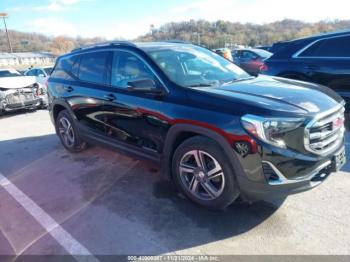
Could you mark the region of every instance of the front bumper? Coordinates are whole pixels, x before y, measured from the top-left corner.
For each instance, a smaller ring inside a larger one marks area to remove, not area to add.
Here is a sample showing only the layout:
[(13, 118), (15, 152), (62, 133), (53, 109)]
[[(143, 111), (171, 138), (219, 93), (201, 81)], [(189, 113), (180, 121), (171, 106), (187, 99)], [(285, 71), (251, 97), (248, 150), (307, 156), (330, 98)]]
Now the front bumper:
[(42, 103), (40, 98), (36, 98), (36, 99), (24, 101), (16, 103), (12, 103), (0, 102), (0, 109), (1, 109), (6, 112), (17, 111), (15, 110), (26, 109), (35, 109), (41, 106), (41, 102)]
[[(337, 171), (345, 162), (345, 158), (341, 164), (337, 163), (335, 156), (344, 152), (344, 144), (337, 151), (322, 159), (297, 159), (284, 156), (271, 152), (261, 152), (265, 150), (263, 148), (259, 154), (251, 155), (249, 160), (249, 156), (244, 159), (239, 155), (244, 172), (237, 176), (238, 183), (243, 197), (251, 201), (266, 200), (285, 197), (289, 195), (309, 190), (319, 185), (328, 178), (331, 173)], [(270, 162), (272, 158), (276, 161), (274, 163)]]

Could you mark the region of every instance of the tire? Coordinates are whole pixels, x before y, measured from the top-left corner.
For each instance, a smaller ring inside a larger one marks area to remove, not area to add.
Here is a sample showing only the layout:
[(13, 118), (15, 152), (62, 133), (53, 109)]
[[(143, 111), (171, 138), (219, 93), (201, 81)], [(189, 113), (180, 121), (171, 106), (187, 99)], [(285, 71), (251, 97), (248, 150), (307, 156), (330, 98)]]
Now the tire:
[[(220, 210), (225, 208), (233, 202), (239, 195), (239, 190), (234, 172), (225, 154), (220, 146), (214, 141), (208, 138), (201, 136), (195, 136), (183, 142), (175, 151), (172, 162), (172, 172), (174, 180), (177, 186), (189, 199), (198, 204), (207, 208)], [(197, 164), (203, 162), (206, 164)]]
[(58, 135), (60, 139), (63, 146), (69, 151), (73, 153), (77, 153), (82, 151), (86, 149), (87, 145), (80, 137), (78, 131), (74, 122), (72, 118), (67, 110), (63, 110), (61, 111), (60, 111), (57, 117), (55, 122), (56, 132)]

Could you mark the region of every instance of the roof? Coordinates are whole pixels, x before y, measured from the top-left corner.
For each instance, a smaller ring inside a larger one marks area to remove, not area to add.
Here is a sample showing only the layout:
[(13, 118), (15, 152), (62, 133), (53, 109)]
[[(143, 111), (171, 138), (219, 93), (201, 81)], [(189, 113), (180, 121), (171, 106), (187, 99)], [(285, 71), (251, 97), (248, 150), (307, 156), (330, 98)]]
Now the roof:
[[(153, 42), (139, 42), (119, 41), (114, 41), (97, 43), (80, 47), (77, 48), (72, 50), (71, 52), (72, 53), (76, 53), (91, 49), (100, 48), (110, 47), (117, 46), (134, 47), (142, 49), (148, 49), (164, 47), (168, 47), (175, 46), (181, 44), (192, 44), (178, 40), (165, 40), (167, 41)], [(69, 55), (70, 53), (62, 55), (63, 56)]]

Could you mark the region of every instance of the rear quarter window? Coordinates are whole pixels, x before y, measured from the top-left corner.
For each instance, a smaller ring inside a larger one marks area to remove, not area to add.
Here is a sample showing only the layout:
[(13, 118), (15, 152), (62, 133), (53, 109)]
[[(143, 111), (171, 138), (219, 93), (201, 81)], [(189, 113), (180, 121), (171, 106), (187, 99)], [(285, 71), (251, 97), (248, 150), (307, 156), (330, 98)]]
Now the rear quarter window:
[(107, 84), (107, 79), (108, 63), (110, 52), (108, 51), (101, 51), (97, 52), (94, 52), (81, 55), (79, 71), (79, 79), (83, 81), (101, 84)]
[(71, 70), (76, 58), (78, 57), (74, 56), (72, 57), (65, 58), (60, 58), (57, 62), (57, 63), (51, 74), (51, 77), (54, 78), (59, 78), (67, 80), (71, 80), (74, 79), (72, 75)]

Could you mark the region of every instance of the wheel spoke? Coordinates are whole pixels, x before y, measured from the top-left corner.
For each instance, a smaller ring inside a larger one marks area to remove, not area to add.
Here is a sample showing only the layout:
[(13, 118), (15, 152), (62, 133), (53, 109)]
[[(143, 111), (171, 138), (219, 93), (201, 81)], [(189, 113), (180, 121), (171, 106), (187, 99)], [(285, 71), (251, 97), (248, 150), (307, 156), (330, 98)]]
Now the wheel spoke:
[(215, 178), (220, 177), (224, 175), (222, 172), (218, 172), (220, 173), (216, 173), (213, 175), (208, 177), (209, 180), (211, 180)]
[(216, 198), (219, 194), (219, 193), (210, 182), (205, 182), (201, 183), (201, 184), (204, 189), (212, 198)]
[(180, 167), (180, 172), (190, 173), (193, 174), (194, 172), (195, 167), (185, 164), (181, 164)]
[(208, 176), (210, 177), (215, 175), (220, 172), (222, 172), (222, 169), (219, 163), (214, 159), (212, 159), (213, 163), (214, 163), (214, 167), (211, 170), (207, 171)]
[(189, 186), (190, 191), (195, 194), (196, 194), (198, 190), (199, 182), (194, 178), (196, 177), (193, 177)]
[(193, 155), (195, 159), (197, 166), (201, 168), (203, 170), (205, 170), (205, 164), (203, 156), (201, 152), (202, 151), (196, 150), (194, 152), (193, 150)]

